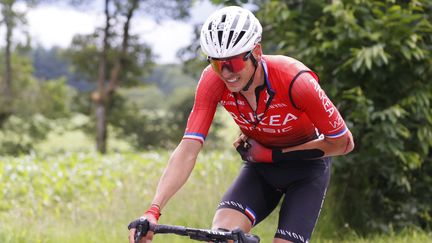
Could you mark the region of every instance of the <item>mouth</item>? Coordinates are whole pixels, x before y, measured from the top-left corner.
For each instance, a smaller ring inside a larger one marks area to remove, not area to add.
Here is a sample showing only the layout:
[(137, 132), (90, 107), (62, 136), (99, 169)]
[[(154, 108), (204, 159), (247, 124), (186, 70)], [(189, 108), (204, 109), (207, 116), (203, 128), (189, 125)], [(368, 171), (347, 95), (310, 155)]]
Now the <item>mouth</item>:
[(229, 83), (233, 83), (239, 80), (240, 78), (241, 77), (236, 77), (234, 78), (225, 80)]

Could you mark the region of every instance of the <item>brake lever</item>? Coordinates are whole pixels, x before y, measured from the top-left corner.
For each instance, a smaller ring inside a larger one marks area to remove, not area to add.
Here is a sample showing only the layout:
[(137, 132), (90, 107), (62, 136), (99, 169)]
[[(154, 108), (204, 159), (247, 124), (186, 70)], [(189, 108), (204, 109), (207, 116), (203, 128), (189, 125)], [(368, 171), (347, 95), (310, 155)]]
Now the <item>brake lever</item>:
[(246, 242), (246, 238), (244, 233), (240, 228), (236, 228), (231, 232), (236, 235), (237, 235), (237, 239), (236, 243), (242, 243)]
[(145, 236), (149, 230), (150, 226), (150, 224), (148, 220), (144, 218), (140, 218), (139, 221), (139, 222), (136, 228), (135, 237), (135, 243), (139, 243), (143, 236)]

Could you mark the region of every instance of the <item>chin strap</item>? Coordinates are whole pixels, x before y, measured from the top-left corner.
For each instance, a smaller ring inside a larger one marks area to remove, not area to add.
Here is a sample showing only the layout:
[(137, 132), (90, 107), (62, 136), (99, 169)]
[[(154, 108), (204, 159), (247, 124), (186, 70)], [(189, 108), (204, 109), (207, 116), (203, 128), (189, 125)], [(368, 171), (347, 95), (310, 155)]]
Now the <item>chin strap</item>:
[(255, 67), (254, 73), (253, 74), (248, 82), (242, 90), (245, 91), (247, 91), (253, 82), (256, 71), (258, 66), (258, 62), (257, 61), (252, 54), (251, 56), (250, 54), (250, 58), (253, 63), (253, 64)]

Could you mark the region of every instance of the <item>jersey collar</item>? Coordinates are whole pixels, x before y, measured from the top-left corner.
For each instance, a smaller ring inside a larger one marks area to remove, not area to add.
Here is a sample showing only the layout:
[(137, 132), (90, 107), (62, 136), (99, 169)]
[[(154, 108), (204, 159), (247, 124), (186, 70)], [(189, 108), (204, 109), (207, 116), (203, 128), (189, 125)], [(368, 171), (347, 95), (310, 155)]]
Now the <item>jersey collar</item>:
[(266, 61), (262, 58), (261, 61), (264, 73), (265, 78), (265, 82), (269, 91), (269, 93), (275, 94), (275, 92), (273, 88), (271, 87), (271, 83), (268, 77), (268, 69)]

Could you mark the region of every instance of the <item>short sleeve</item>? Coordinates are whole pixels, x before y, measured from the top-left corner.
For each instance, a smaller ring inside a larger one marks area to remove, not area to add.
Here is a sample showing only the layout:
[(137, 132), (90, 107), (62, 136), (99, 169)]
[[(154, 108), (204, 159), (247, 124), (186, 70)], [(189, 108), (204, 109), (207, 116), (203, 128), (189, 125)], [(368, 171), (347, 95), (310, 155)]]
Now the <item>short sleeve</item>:
[(327, 137), (335, 138), (343, 135), (348, 131), (345, 122), (337, 109), (321, 87), (315, 77), (308, 73), (302, 73), (297, 79), (293, 81), (292, 88), (290, 92), (291, 97), (296, 106), (301, 110), (305, 112), (311, 121), (319, 131)]
[(193, 108), (189, 116), (183, 139), (192, 139), (197, 140), (203, 144), (207, 135), (215, 114), (218, 103), (222, 94), (224, 88), (223, 83), (219, 81), (216, 75), (207, 67), (202, 74), (196, 90)]

